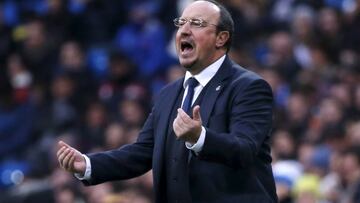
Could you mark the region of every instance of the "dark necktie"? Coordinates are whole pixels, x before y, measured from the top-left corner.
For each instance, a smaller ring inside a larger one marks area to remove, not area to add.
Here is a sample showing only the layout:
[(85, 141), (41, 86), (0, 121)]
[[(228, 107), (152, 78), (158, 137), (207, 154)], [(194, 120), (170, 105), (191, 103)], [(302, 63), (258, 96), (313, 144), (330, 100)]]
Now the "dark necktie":
[(194, 78), (192, 77), (187, 80), (188, 86), (188, 90), (182, 106), (182, 109), (190, 116), (192, 115), (191, 110), (191, 106), (193, 98), (194, 92), (194, 88), (200, 83)]

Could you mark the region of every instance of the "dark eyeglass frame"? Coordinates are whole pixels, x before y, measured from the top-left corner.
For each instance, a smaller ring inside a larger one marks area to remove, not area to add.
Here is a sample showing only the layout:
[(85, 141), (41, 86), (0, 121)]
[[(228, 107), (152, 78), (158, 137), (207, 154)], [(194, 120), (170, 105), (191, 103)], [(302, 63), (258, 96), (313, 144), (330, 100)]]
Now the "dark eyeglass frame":
[(189, 22), (190, 26), (193, 27), (199, 28), (206, 27), (210, 25), (212, 25), (216, 27), (218, 27), (217, 25), (209, 23), (206, 21), (202, 19), (198, 18), (193, 18), (189, 19), (185, 18), (175, 18), (173, 21), (175, 26), (180, 28), (188, 22)]

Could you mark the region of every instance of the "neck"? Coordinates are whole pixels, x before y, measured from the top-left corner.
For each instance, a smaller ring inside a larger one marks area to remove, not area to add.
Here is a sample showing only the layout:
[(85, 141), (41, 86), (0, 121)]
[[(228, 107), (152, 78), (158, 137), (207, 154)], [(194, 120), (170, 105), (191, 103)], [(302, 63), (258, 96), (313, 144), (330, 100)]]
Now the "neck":
[(203, 71), (206, 68), (217, 61), (218, 60), (227, 53), (224, 53), (226, 52), (219, 54), (213, 57), (214, 58), (207, 63), (201, 64), (193, 64), (193, 66), (191, 66), (187, 68), (186, 68), (192, 75), (196, 75)]

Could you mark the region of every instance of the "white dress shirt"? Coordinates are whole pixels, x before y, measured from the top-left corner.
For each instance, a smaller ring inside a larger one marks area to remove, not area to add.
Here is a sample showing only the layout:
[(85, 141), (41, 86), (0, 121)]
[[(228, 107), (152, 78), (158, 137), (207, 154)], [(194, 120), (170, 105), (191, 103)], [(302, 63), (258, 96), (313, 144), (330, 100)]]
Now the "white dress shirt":
[[(219, 69), (225, 59), (225, 55), (207, 67), (198, 74), (197, 75), (193, 75), (188, 71), (186, 72), (184, 81), (183, 85), (185, 89), (184, 95), (182, 101), (182, 105), (183, 103), (188, 90), (188, 86), (187, 82), (190, 77), (194, 77), (199, 83), (199, 85), (198, 86), (194, 88), (194, 94), (192, 102), (193, 105), (197, 98), (200, 94), (203, 89), (214, 76)], [(202, 130), (200, 136), (198, 140), (195, 144), (192, 145), (191, 143), (187, 142), (185, 144), (187, 148), (192, 150), (197, 154), (201, 151), (204, 144), (206, 134), (206, 130), (202, 125)]]
[[(199, 83), (194, 89), (194, 93), (192, 101), (192, 105), (196, 100), (197, 98), (200, 94), (203, 89), (214, 76), (221, 66), (225, 59), (226, 55), (224, 55), (216, 61), (204, 69), (199, 73), (196, 75), (192, 75), (188, 70), (185, 74), (184, 82), (183, 83), (183, 87), (185, 88), (184, 95), (182, 99), (182, 105), (183, 103), (186, 95), (188, 91), (188, 86), (187, 82), (190, 77), (194, 77)], [(185, 146), (189, 149), (193, 151), (197, 154), (202, 150), (204, 143), (206, 135), (206, 131), (204, 127), (202, 125), (202, 130), (200, 136), (198, 140), (195, 144), (192, 144), (188, 142), (185, 143)], [(86, 169), (85, 173), (83, 177), (79, 174), (75, 174), (76, 177), (80, 180), (89, 180), (91, 177), (91, 164), (90, 160), (87, 156), (83, 154), (84, 159), (85, 157), (86, 165)]]

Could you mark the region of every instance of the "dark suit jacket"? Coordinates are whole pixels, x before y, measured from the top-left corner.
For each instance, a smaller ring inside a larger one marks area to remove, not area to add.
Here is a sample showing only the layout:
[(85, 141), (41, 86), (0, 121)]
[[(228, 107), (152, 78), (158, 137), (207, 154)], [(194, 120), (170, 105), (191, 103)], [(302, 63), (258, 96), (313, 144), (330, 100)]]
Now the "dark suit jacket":
[[(193, 156), (194, 162), (189, 170), (191, 188), (188, 188), (191, 194), (192, 202), (270, 203), (277, 202), (274, 180), (272, 175), (269, 139), (272, 123), (272, 103), (273, 99), (271, 89), (265, 81), (254, 73), (239, 66), (226, 57), (224, 62), (216, 74), (207, 85), (207, 90), (204, 94), (204, 100), (201, 104), (201, 116), (203, 125), (206, 129), (206, 137), (202, 151), (197, 156)], [(173, 202), (164, 197), (165, 186), (163, 178), (171, 178), (163, 175), (166, 161), (165, 148), (166, 139), (169, 122), (174, 122), (169, 118), (177, 98), (183, 87), (183, 78), (163, 88), (156, 102), (140, 133), (136, 143), (124, 146), (119, 149), (89, 155), (92, 167), (92, 179), (84, 184), (97, 184), (107, 181), (133, 178), (153, 169), (154, 189), (156, 202)]]

